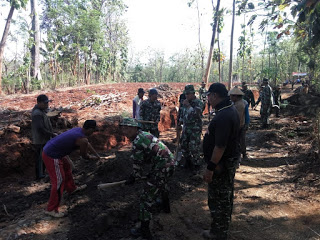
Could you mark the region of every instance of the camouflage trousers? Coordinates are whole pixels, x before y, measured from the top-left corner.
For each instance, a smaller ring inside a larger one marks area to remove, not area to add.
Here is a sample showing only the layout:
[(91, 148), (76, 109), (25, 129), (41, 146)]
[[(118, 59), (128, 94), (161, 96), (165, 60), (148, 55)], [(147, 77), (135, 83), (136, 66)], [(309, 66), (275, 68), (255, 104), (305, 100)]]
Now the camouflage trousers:
[(269, 124), (270, 108), (272, 106), (268, 105), (262, 105), (260, 111), (261, 120), (261, 124), (264, 126)]
[(197, 166), (201, 165), (201, 159), (200, 155), (201, 145), (201, 130), (197, 130), (185, 128), (183, 131), (180, 141), (181, 150), (185, 159), (188, 161), (190, 161), (192, 165)]
[(217, 173), (215, 172), (213, 176), (212, 182), (208, 184), (208, 204), (210, 211), (212, 219), (211, 228), (210, 232), (212, 233), (216, 240), (223, 240), (227, 239), (229, 225), (231, 221), (232, 209), (233, 209), (234, 187), (234, 178), (237, 165), (239, 161), (239, 158), (231, 158), (229, 159), (221, 159), (221, 161), (224, 161), (224, 166), (221, 173)]
[(149, 174), (151, 177), (147, 182), (144, 187), (142, 194), (140, 195), (139, 218), (140, 221), (148, 221), (152, 219), (152, 214), (156, 209), (158, 204), (156, 200), (161, 199), (162, 195), (169, 192), (169, 189), (167, 183), (167, 179), (172, 175), (173, 171), (167, 171), (164, 167), (163, 169), (152, 172)]

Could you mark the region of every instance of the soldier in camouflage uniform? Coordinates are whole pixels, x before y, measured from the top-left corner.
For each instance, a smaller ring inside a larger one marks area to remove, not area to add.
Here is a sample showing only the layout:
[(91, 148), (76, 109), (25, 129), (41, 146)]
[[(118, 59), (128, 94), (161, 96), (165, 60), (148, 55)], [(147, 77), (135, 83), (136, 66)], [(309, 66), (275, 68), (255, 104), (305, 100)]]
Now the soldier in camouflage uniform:
[(260, 96), (261, 98), (261, 107), (260, 111), (262, 128), (267, 128), (269, 123), (269, 119), (270, 113), (273, 103), (273, 98), (272, 89), (269, 84), (269, 80), (265, 78), (263, 80), (263, 86), (264, 86)]
[(186, 85), (185, 90), (186, 98), (183, 103), (184, 108), (183, 112), (180, 116), (180, 122), (182, 122), (183, 126), (182, 134), (181, 139), (181, 149), (184, 157), (186, 161), (186, 167), (190, 167), (197, 171), (199, 170), (201, 162), (200, 153), (201, 138), (202, 126), (202, 120), (203, 102), (196, 98), (195, 94), (194, 85)]
[(149, 227), (149, 224), (152, 217), (152, 210), (157, 204), (156, 200), (162, 198), (162, 208), (166, 213), (170, 213), (170, 206), (169, 202), (167, 180), (173, 174), (175, 163), (174, 156), (163, 142), (148, 132), (146, 132), (139, 130), (138, 125), (133, 119), (128, 118), (123, 120), (121, 124), (123, 133), (132, 141), (132, 152), (131, 159), (133, 162), (133, 171), (126, 183), (127, 184), (133, 184), (135, 181), (143, 176), (143, 170), (142, 166), (149, 162), (151, 158), (151, 167), (149, 173), (145, 174), (148, 178), (140, 198), (139, 220), (141, 221), (141, 228), (135, 228), (131, 230), (131, 233), (136, 236), (141, 236), (144, 238), (151, 239), (151, 235)]
[(253, 92), (250, 89), (249, 90), (247, 85), (246, 82), (242, 82), (242, 88), (241, 90), (244, 94), (243, 98), (246, 102), (247, 101), (249, 107), (250, 105), (251, 103), (251, 106), (252, 110), (255, 106), (256, 105)]
[(274, 91), (273, 90), (274, 105), (277, 105), (274, 107), (275, 111), (276, 117), (279, 117), (280, 110), (281, 94), (281, 89), (280, 85), (277, 85)]
[[(205, 93), (206, 93), (206, 84), (207, 83), (203, 82), (202, 81), (201, 86), (199, 90), (199, 98), (203, 103), (203, 111), (204, 111), (207, 101), (207, 97)], [(208, 104), (208, 110), (209, 108), (209, 102)]]
[(157, 100), (158, 93), (156, 89), (150, 89), (149, 94), (149, 98), (141, 103), (140, 110), (140, 120), (147, 121), (151, 121), (155, 123), (141, 123), (141, 127), (143, 131), (145, 131), (149, 132), (154, 135), (154, 136), (159, 137), (158, 123), (159, 123), (160, 119), (161, 103)]

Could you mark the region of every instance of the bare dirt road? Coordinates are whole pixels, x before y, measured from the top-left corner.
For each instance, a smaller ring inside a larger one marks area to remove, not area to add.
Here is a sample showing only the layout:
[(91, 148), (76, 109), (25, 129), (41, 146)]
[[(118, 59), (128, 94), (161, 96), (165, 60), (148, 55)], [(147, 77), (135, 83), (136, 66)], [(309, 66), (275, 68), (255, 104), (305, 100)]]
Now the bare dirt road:
[[(250, 158), (242, 162), (236, 174), (234, 209), (229, 239), (244, 240), (260, 239), (309, 240), (320, 239), (320, 186), (318, 153), (314, 146), (315, 134), (315, 122), (313, 118), (295, 114), (294, 112), (283, 112), (281, 118), (271, 117), (271, 127), (265, 131), (259, 128), (259, 112), (251, 110), (251, 126), (247, 136), (247, 147)], [(122, 180), (127, 178), (131, 172), (130, 153), (130, 145), (121, 145), (99, 152), (108, 158), (94, 162), (80, 161), (77, 154), (71, 156), (74, 160), (76, 167), (74, 174), (77, 184), (87, 183), (89, 187), (76, 195), (65, 196), (64, 208), (68, 209), (68, 216), (61, 219), (54, 219), (43, 214), (49, 194), (50, 185), (47, 179), (39, 182), (32, 181), (29, 175), (21, 174), (12, 174), (0, 180), (0, 239), (46, 239), (50, 240), (79, 239), (131, 239), (129, 232), (137, 220), (138, 199), (143, 183), (109, 189), (103, 192), (97, 189), (97, 184)], [(206, 184), (200, 179), (195, 178), (188, 170), (178, 168), (171, 180), (171, 214), (159, 213), (155, 215), (152, 224), (152, 232), (157, 240), (186, 239), (202, 239), (201, 232), (210, 227), (210, 217), (207, 205), (207, 193)], [(176, 146), (172, 141), (176, 132), (171, 128), (161, 133), (161, 138), (173, 152)], [(100, 126), (104, 126), (103, 121)]]

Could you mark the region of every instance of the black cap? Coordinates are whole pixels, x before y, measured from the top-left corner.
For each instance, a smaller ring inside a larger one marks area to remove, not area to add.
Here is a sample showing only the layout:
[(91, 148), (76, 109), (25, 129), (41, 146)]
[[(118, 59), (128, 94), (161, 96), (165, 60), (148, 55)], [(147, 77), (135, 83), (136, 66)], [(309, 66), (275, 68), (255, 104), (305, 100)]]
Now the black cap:
[(242, 86), (248, 85), (247, 84), (244, 80), (242, 83)]
[(211, 93), (216, 93), (221, 97), (227, 97), (228, 95), (228, 91), (225, 86), (226, 85), (224, 85), (220, 83), (214, 83), (212, 84), (211, 84), (207, 92), (206, 93), (208, 96)]
[(144, 89), (143, 88), (139, 88), (138, 90), (138, 94), (141, 93), (145, 93)]
[(158, 93), (158, 91), (157, 90), (153, 88), (154, 89), (150, 89), (149, 91), (149, 95), (159, 94)]
[(96, 121), (94, 120), (86, 120), (83, 125), (84, 130), (85, 129), (88, 129), (93, 128), (91, 129), (96, 129)]
[(269, 83), (268, 82), (270, 81), (266, 78), (263, 78), (263, 82)]
[(37, 101), (38, 103), (42, 102), (47, 103), (52, 101), (53, 100), (49, 100), (47, 96), (43, 94), (42, 94), (37, 97)]

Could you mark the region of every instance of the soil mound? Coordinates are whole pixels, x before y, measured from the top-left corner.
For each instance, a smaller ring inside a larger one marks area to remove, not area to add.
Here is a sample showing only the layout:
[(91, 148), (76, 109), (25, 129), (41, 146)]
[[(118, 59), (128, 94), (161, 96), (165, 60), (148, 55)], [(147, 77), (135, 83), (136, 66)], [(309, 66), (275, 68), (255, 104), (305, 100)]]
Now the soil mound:
[(289, 115), (296, 114), (301, 114), (306, 116), (315, 117), (316, 117), (320, 109), (320, 97), (318, 96), (313, 95), (309, 94), (303, 94), (299, 93), (293, 95), (286, 100), (290, 103), (289, 104), (285, 110)]

